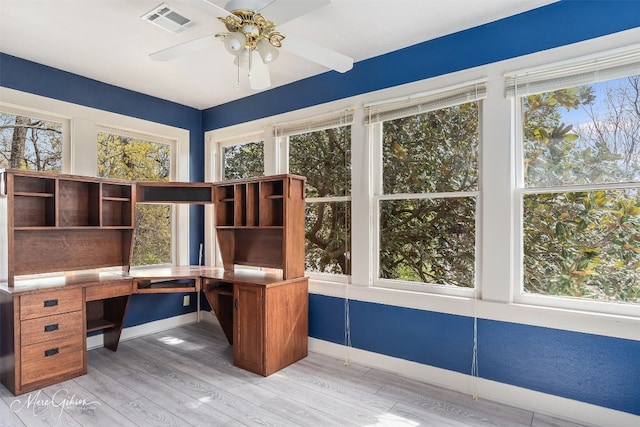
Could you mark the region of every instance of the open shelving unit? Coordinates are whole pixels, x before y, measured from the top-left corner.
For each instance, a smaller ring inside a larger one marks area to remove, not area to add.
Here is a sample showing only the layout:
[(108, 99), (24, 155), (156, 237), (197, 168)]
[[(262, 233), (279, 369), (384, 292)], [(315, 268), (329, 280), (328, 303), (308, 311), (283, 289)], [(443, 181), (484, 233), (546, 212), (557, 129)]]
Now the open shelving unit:
[(236, 265), (245, 265), (269, 268), (282, 269), (284, 279), (304, 276), (304, 177), (288, 174), (230, 181), (214, 184), (214, 199), (217, 236), (224, 268), (229, 271)]
[[(7, 247), (2, 249), (6, 256), (0, 269), (10, 286), (14, 285), (15, 276), (117, 266), (122, 266), (125, 273), (129, 270), (135, 221), (133, 204), (135, 195), (135, 185), (127, 181), (114, 180), (18, 170), (7, 170), (0, 172), (0, 182), (6, 199), (1, 206), (7, 223), (2, 232), (7, 234), (2, 241), (7, 243)], [(38, 262), (34, 262), (34, 254), (39, 254)]]

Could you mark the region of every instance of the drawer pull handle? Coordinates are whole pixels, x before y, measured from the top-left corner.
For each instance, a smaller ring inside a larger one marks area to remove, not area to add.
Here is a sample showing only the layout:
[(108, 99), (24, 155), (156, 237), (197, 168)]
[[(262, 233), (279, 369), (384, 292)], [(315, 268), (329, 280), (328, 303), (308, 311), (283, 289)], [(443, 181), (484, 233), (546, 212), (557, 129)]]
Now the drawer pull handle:
[(53, 356), (59, 353), (59, 348), (53, 348), (44, 351), (44, 357), (48, 357)]
[(53, 307), (58, 305), (58, 299), (52, 299), (50, 300), (45, 300), (44, 303), (44, 307)]
[(44, 332), (50, 332), (57, 331), (59, 328), (59, 324), (57, 323), (53, 324), (47, 325), (44, 326)]

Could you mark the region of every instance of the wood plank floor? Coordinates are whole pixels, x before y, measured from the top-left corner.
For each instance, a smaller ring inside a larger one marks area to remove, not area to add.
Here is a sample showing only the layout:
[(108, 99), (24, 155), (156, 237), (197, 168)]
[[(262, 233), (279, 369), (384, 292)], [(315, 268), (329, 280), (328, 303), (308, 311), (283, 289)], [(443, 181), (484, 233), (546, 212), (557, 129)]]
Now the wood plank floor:
[(473, 426), (545, 426), (570, 427), (576, 424), (483, 400), (475, 401), (468, 396), (382, 371), (354, 364), (346, 366), (343, 361), (312, 353), (305, 359), (267, 378), (261, 377), (232, 366), (232, 351), (218, 325), (202, 322), (131, 340), (121, 342), (117, 353), (103, 348), (88, 351), (88, 375), (17, 397), (0, 385), (0, 426), (261, 426), (389, 426), (397, 427), (434, 426), (452, 427)]

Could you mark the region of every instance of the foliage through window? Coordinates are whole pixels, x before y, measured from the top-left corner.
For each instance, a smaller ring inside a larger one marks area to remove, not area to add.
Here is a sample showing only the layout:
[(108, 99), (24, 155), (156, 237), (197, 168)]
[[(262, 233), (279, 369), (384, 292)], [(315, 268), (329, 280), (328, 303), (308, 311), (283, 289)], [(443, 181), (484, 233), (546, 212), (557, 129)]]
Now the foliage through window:
[(38, 171), (62, 172), (62, 124), (60, 123), (22, 115), (18, 115), (0, 112), (0, 168), (11, 168)]
[(289, 136), (289, 172), (306, 177), (306, 218), (305, 222), (306, 254), (306, 270), (312, 272), (347, 275), (351, 274), (350, 254), (351, 240), (351, 126), (341, 126)]
[[(100, 132), (98, 136), (98, 176), (103, 177), (142, 181), (168, 181), (170, 177), (170, 168), (171, 150), (169, 145), (155, 142), (132, 138), (110, 133)], [(170, 205), (154, 204), (137, 204), (136, 209), (136, 225), (132, 265), (142, 265), (167, 264), (172, 262), (172, 210)]]
[(640, 75), (528, 95), (521, 98), (523, 123), (523, 175), (525, 187), (523, 198), (524, 289), (526, 293), (588, 298), (604, 301), (619, 301), (640, 302)]
[(253, 142), (222, 147), (223, 153), (223, 180), (247, 178), (255, 177), (264, 175), (264, 144), (261, 140), (260, 142)]
[(476, 192), (478, 188), (478, 116), (479, 102), (475, 101), (382, 122), (382, 194), (379, 199), (379, 278), (384, 279), (471, 288), (475, 287), (476, 215)]

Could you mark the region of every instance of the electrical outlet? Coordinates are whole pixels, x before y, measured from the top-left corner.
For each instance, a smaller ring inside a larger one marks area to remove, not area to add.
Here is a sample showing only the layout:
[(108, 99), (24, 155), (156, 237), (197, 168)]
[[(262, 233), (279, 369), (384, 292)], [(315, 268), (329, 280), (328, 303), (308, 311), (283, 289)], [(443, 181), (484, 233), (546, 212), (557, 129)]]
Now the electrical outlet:
[(183, 300), (183, 306), (185, 306), (185, 307), (190, 305), (190, 295), (184, 295)]

